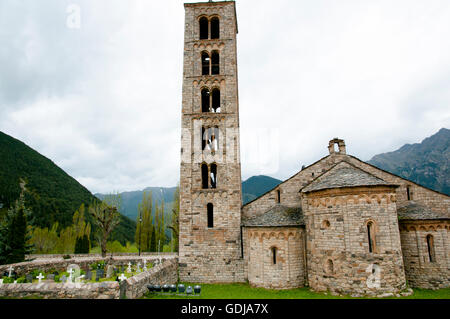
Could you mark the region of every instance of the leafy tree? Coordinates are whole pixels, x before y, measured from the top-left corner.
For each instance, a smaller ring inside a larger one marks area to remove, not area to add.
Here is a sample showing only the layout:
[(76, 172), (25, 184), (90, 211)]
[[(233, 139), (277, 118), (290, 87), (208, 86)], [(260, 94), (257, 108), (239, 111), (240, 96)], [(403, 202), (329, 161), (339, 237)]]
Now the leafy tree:
[(152, 252), (156, 252), (156, 231), (154, 226), (152, 224), (152, 231), (151, 238), (150, 251)]
[(179, 195), (180, 195), (179, 191), (179, 187), (178, 185), (174, 193), (172, 209), (171, 223), (167, 228), (171, 229), (172, 231), (172, 241), (173, 251), (178, 252), (179, 248), (179, 220), (180, 200)]
[(153, 203), (152, 196), (152, 192), (144, 192), (143, 195), (142, 202), (139, 204), (138, 209), (139, 213), (136, 224), (135, 241), (139, 249), (139, 245), (141, 246), (140, 249), (142, 251), (150, 251), (150, 246), (153, 220), (152, 215)]

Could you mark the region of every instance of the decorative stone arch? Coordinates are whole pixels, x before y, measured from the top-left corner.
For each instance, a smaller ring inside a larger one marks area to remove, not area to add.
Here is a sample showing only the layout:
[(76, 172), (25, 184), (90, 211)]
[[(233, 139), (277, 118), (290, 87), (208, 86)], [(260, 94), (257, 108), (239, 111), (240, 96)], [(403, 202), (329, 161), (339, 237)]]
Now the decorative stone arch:
[(273, 232), (270, 232), (269, 237), (268, 235), (268, 239), (269, 239), (273, 238), (271, 237), (278, 238), (277, 233)]
[(288, 239), (291, 237), (293, 237), (295, 239), (296, 238), (296, 234), (294, 232), (290, 231), (287, 236), (287, 240)]
[(408, 227), (409, 231), (416, 231), (416, 227), (414, 226), (410, 226)]

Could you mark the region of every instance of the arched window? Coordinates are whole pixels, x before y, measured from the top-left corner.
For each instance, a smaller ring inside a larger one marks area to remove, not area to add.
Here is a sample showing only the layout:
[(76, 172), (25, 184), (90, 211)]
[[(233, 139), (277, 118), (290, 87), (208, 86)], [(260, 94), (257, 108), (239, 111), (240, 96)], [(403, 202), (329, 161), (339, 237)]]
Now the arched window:
[(202, 112), (210, 112), (210, 93), (209, 89), (205, 88), (201, 91), (201, 96)]
[(201, 168), (202, 178), (202, 188), (204, 189), (208, 189), (208, 166), (206, 164), (202, 164)]
[(434, 243), (434, 239), (432, 235), (430, 234), (426, 236), (428, 252), (429, 257), (429, 261), (431, 262), (435, 262), (435, 258)]
[(375, 226), (373, 222), (371, 221), (370, 220), (367, 224), (368, 243), (369, 245), (369, 252), (372, 253), (375, 251)]
[(210, 168), (211, 170), (210, 174), (211, 182), (211, 188), (214, 189), (217, 187), (217, 166), (216, 164), (212, 164)]
[(211, 39), (219, 39), (220, 37), (220, 23), (219, 18), (215, 17), (211, 19)]
[(210, 58), (209, 54), (205, 51), (203, 51), (201, 56), (202, 68), (202, 75), (209, 75), (210, 73)]
[(214, 226), (214, 214), (213, 210), (214, 210), (213, 204), (209, 203), (207, 205), (207, 220), (208, 228), (213, 228)]
[(212, 75), (216, 75), (220, 74), (220, 56), (218, 51), (212, 51), (211, 60), (211, 65)]
[(221, 104), (220, 97), (220, 89), (216, 88), (215, 87), (212, 91), (212, 109), (214, 113), (220, 113), (220, 102)]
[(202, 17), (199, 21), (200, 29), (200, 38), (201, 40), (210, 38), (209, 37), (209, 22), (207, 18), (206, 17)]
[(272, 253), (272, 263), (275, 265), (277, 262), (277, 249), (276, 247), (272, 247), (271, 249)]

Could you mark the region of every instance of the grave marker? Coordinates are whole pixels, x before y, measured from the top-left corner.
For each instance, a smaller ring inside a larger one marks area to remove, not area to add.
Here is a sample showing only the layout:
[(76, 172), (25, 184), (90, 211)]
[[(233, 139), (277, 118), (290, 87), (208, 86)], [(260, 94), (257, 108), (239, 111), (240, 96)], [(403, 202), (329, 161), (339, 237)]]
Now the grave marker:
[(41, 272), (39, 275), (40, 276), (35, 277), (39, 280), (39, 283), (41, 283), (41, 280), (45, 278), (42, 274)]
[(123, 272), (120, 277), (119, 278), (119, 279), (121, 282), (127, 279), (127, 278), (124, 274)]

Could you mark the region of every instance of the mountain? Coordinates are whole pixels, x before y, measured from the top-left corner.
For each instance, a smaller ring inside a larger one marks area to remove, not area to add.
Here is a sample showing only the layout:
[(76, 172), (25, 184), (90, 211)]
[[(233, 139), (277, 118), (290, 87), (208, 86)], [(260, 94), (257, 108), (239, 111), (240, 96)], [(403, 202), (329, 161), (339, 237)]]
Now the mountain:
[(395, 151), (374, 156), (368, 163), (387, 171), (429, 188), (450, 196), (450, 129), (442, 128), (439, 132), (432, 136), (425, 139), (420, 143), (412, 144), (407, 144)]
[[(18, 199), (20, 192), (19, 180), (23, 179), (27, 182), (26, 187), (28, 191), (26, 197), (26, 205), (33, 211), (31, 224), (42, 228), (49, 227), (57, 221), (61, 227), (71, 226), (73, 213), (83, 204), (88, 205), (98, 199), (83, 186), (49, 159), (35, 151), (22, 142), (0, 131), (0, 209), (3, 213)], [(134, 241), (135, 223), (123, 215), (121, 223), (116, 229), (112, 235), (113, 240), (117, 239), (123, 243), (127, 241)], [(86, 219), (91, 220), (91, 216), (87, 215)]]
[[(158, 206), (164, 199), (165, 207), (165, 215), (170, 214), (172, 210), (172, 206), (173, 198), (176, 188), (176, 187), (167, 188), (161, 187), (149, 187), (141, 191), (136, 191), (126, 192), (120, 193), (122, 200), (122, 204), (121, 213), (133, 220), (136, 220), (138, 213), (138, 207), (139, 203), (141, 203), (144, 191), (147, 192), (152, 192), (153, 203), (158, 202)], [(100, 199), (102, 199), (107, 195), (103, 194), (94, 194)], [(155, 211), (155, 205), (153, 205), (153, 214)]]
[[(133, 220), (136, 220), (138, 213), (138, 205), (142, 201), (143, 191), (151, 191), (152, 193), (153, 202), (161, 203), (162, 199), (164, 199), (165, 205), (165, 215), (169, 218), (171, 217), (173, 198), (176, 187), (167, 188), (161, 187), (149, 187), (141, 191), (133, 191), (120, 193), (122, 200), (122, 207), (121, 212), (126, 216)], [(250, 178), (242, 183), (243, 201), (245, 204), (265, 193), (281, 183), (281, 180), (262, 175), (258, 176), (254, 176)], [(95, 194), (98, 198), (102, 199), (107, 195), (103, 194)]]
[(242, 183), (242, 199), (244, 205), (260, 196), (266, 192), (274, 188), (283, 181), (268, 176), (260, 175), (258, 176), (254, 176), (248, 179)]

